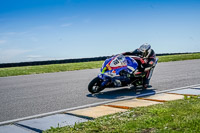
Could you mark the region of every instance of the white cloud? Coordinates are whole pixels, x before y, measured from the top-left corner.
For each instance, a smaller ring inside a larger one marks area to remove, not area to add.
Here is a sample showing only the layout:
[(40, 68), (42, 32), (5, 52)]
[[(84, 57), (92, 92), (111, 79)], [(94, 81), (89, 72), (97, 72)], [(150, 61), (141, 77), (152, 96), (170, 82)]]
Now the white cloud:
[(24, 56), (24, 54), (25, 54), (31, 51), (32, 50), (22, 49), (10, 49), (2, 50), (1, 48), (0, 53), (0, 63), (16, 62), (22, 57)]
[(0, 44), (3, 44), (7, 42), (6, 40), (0, 40)]
[(40, 55), (30, 55), (26, 56), (26, 61), (41, 61), (54, 60), (58, 60), (58, 58), (52, 57), (47, 57)]
[(29, 55), (27, 56), (26, 57), (26, 61), (38, 61), (43, 59), (41, 58), (45, 58), (43, 56), (39, 55)]
[(68, 27), (72, 25), (72, 23), (64, 23), (66, 24), (62, 24), (61, 27)]

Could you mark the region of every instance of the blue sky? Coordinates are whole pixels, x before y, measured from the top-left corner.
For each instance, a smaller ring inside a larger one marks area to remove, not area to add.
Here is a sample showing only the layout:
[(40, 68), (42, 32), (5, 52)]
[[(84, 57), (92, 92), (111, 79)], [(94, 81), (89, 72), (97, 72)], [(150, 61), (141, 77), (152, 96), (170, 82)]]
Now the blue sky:
[(191, 52), (200, 52), (200, 0), (0, 0), (0, 63), (48, 60), (57, 59), (78, 58), (102, 56), (106, 56), (133, 50), (144, 43), (150, 43), (157, 54), (158, 53)]

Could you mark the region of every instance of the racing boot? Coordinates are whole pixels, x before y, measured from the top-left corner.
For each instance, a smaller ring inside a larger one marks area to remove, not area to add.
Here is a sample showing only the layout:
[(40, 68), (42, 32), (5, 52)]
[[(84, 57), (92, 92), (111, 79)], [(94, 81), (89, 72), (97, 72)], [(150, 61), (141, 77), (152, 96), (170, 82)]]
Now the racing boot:
[(150, 87), (149, 82), (150, 80), (148, 78), (144, 77), (143, 84), (143, 88), (146, 89), (149, 87)]

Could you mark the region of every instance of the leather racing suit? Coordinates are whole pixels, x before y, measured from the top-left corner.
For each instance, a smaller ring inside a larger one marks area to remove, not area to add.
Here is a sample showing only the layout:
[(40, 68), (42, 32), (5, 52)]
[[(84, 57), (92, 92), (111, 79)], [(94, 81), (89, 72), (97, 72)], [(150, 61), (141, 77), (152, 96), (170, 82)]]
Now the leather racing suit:
[(138, 64), (138, 70), (142, 72), (145, 72), (144, 83), (146, 86), (144, 87), (147, 87), (150, 81), (153, 71), (154, 67), (153, 67), (156, 60), (156, 55), (153, 49), (150, 49), (150, 52), (144, 57), (143, 58), (142, 52), (138, 49), (135, 50), (130, 52), (126, 52), (122, 54), (124, 55), (131, 56), (136, 56), (140, 57), (139, 60), (136, 60)]

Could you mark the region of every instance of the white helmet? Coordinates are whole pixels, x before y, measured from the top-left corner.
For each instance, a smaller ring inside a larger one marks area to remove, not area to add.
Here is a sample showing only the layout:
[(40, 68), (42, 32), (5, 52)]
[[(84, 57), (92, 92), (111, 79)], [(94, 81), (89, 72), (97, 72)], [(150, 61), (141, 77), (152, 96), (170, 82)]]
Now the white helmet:
[(151, 45), (147, 43), (146, 43), (142, 45), (141, 45), (139, 49), (139, 50), (142, 54), (143, 57), (147, 57), (150, 53), (151, 49)]

